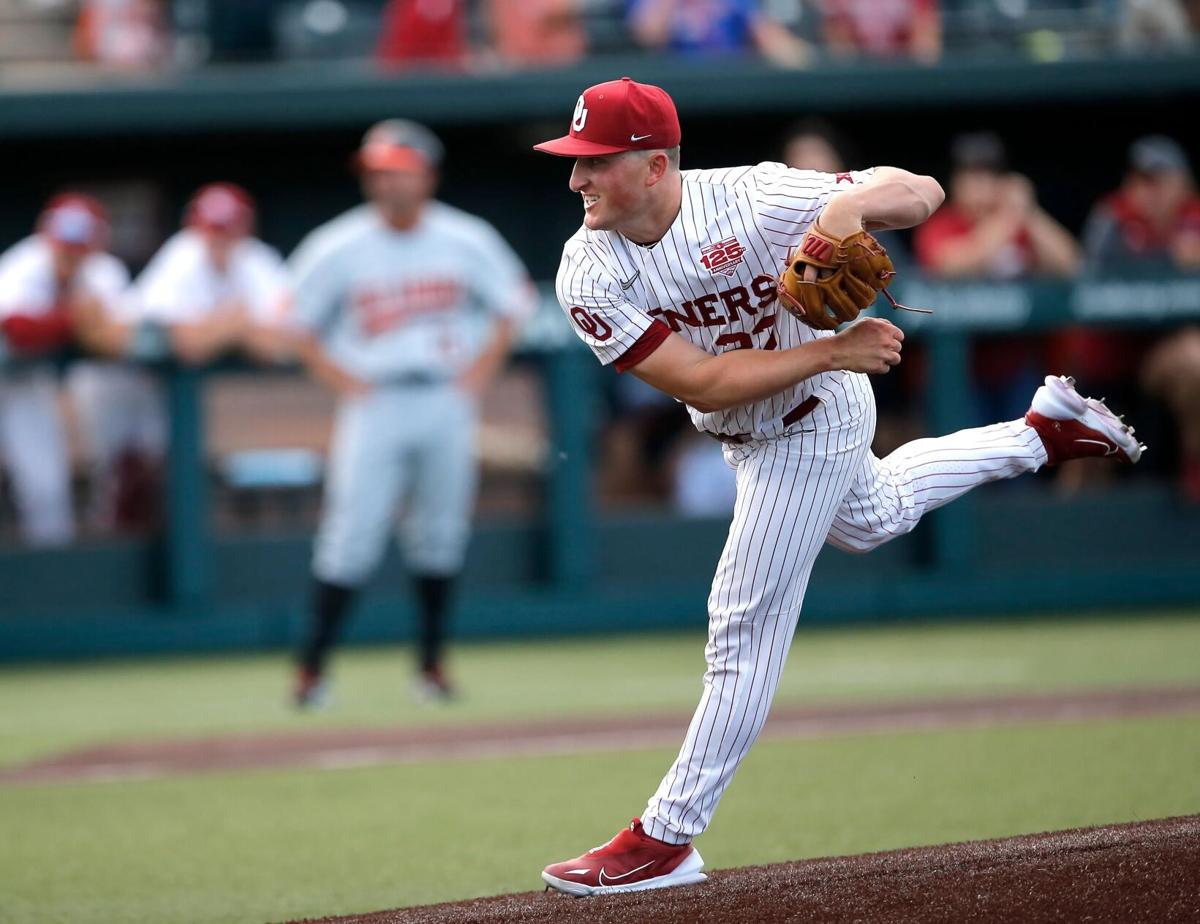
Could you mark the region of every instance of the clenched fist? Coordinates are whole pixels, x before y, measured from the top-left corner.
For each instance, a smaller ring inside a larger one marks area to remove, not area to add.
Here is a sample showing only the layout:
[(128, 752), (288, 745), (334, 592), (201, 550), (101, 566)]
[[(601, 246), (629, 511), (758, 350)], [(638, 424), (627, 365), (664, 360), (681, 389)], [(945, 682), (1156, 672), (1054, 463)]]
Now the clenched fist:
[(847, 327), (830, 339), (833, 355), (834, 368), (863, 373), (882, 374), (900, 362), (904, 332), (886, 319), (870, 317), (862, 319)]

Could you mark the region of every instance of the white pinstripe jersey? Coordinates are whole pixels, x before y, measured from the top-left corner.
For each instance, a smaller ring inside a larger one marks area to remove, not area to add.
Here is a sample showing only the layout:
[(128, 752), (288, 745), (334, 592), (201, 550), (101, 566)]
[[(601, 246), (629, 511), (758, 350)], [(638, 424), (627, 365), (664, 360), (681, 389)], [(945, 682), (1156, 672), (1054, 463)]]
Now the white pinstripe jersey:
[(212, 263), (200, 232), (184, 228), (164, 243), (137, 279), (130, 299), (134, 310), (163, 323), (194, 323), (208, 316), (224, 302), (235, 300), (241, 302), (255, 321), (264, 324), (278, 323), (286, 305), (288, 280), (282, 258), (276, 250), (256, 238), (246, 237), (232, 247), (226, 269), (220, 270)]
[[(837, 190), (864, 181), (874, 170), (833, 174), (787, 168), (784, 164), (765, 162), (755, 166), (682, 172), (682, 200), (680, 212), (662, 239), (649, 247), (635, 244), (615, 231), (592, 231), (583, 226), (566, 243), (557, 278), (557, 297), (578, 335), (603, 362), (624, 371), (646, 358), (672, 330), (713, 355), (739, 348), (787, 349), (833, 333), (815, 331), (778, 307), (776, 281), (792, 249)], [(813, 394), (831, 406), (846, 371), (818, 374), (768, 399), (707, 414), (688, 407), (694, 425), (702, 431), (770, 437), (784, 432), (783, 416)]]

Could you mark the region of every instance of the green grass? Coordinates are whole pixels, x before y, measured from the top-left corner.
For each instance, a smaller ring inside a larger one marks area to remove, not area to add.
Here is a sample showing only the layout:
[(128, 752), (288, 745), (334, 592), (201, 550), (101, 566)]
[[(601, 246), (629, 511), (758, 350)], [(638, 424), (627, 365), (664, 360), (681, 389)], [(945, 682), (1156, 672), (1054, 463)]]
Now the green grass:
[[(455, 651), (454, 668), (466, 691), (466, 700), (449, 710), (421, 709), (408, 699), (410, 653), (395, 649), (347, 650), (337, 660), (337, 706), (323, 714), (298, 716), (285, 705), (291, 670), (286, 655), (148, 660), (4, 669), (0, 674), (0, 766), (111, 739), (193, 736), (214, 733), (330, 727), (439, 724), (693, 707), (698, 697), (703, 664), (703, 636), (684, 634), (462, 646)], [(1193, 612), (1147, 616), (1049, 622), (987, 623), (801, 632), (795, 641), (779, 694), (780, 702), (867, 700), (1045, 690), (1084, 686), (1200, 683), (1200, 621)]]
[[(138, 782), (0, 787), (0, 920), (7, 922), (254, 922), (377, 909), (535, 888), (540, 867), (604, 840), (644, 806), (679, 744), (671, 740), (663, 748), (632, 753), (436, 763), (339, 771), (257, 771)], [(764, 741), (754, 748), (700, 845), (713, 868), (1200, 812), (1200, 719), (1182, 716), (847, 737), (816, 741)], [(8, 764), (100, 741), (301, 728), (460, 723), (693, 707), (699, 692), (703, 638), (695, 634), (461, 646), (454, 664), (469, 696), (451, 709), (420, 709), (408, 701), (409, 653), (393, 649), (347, 651), (338, 658), (339, 705), (325, 714), (298, 717), (283, 705), (290, 672), (286, 656), (172, 659), (4, 669), (0, 676), (0, 763)], [(1200, 618), (1177, 612), (1153, 616), (803, 632), (797, 637), (779, 696), (781, 702), (879, 700), (1063, 689), (1200, 683)]]
[[(154, 922), (158, 924), (275, 921), (306, 916), (355, 912), (537, 888), (540, 867), (600, 842), (638, 811), (674, 753), (662, 749), (619, 755), (492, 760), (321, 772), (266, 772), (117, 784), (1, 788), (0, 891), (5, 922)], [(1200, 811), (1200, 726), (1194, 718), (1170, 717), (762, 743), (752, 752), (701, 845), (710, 869)]]

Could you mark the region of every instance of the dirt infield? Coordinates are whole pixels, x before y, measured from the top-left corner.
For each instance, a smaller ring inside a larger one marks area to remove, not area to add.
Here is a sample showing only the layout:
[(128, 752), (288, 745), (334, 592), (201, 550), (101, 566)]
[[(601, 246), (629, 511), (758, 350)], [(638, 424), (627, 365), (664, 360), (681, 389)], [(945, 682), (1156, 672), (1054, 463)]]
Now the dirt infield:
[[(657, 747), (680, 740), (691, 714), (673, 713), (533, 722), (389, 729), (307, 730), (296, 732), (212, 737), (175, 741), (120, 742), (76, 751), (0, 770), (0, 784), (116, 781), (161, 778), (187, 773), (280, 768), (327, 769), (427, 761), (626, 750)], [(1200, 712), (1200, 687), (1061, 692), (1034, 696), (1011, 696), (933, 701), (775, 707), (763, 733), (766, 738), (822, 738), (838, 735), (898, 731)]]
[(515, 922), (566, 924), (726, 924), (794, 922), (809, 924), (1005, 922), (1089, 922), (1093, 924), (1192, 924), (1200, 920), (1200, 815), (1179, 818), (873, 854), (713, 872), (706, 884), (645, 893), (581, 899), (535, 892), (450, 904), (323, 919), (321, 924), (496, 924)]

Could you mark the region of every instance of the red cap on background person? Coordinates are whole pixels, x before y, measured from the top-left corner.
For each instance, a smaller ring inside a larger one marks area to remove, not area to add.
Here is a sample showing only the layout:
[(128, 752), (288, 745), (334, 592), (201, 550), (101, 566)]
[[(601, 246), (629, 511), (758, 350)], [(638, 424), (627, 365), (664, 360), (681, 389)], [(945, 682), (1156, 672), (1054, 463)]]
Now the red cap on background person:
[(204, 185), (194, 194), (187, 208), (184, 225), (197, 230), (221, 232), (236, 236), (249, 235), (253, 230), (256, 218), (256, 206), (253, 198), (247, 190), (235, 184), (221, 182)]
[(599, 156), (633, 150), (655, 150), (672, 148), (680, 144), (681, 132), (677, 112), (671, 97), (659, 87), (636, 82), (627, 77), (591, 86), (579, 97), (572, 118), (569, 134), (534, 146), (535, 150), (566, 157)]
[(69, 192), (54, 196), (45, 206), (38, 222), (38, 231), (51, 241), (61, 246), (89, 249), (100, 249), (105, 245), (109, 228), (109, 221), (106, 209), (93, 197), (81, 193)]
[(402, 119), (389, 119), (373, 125), (365, 135), (361, 146), (355, 158), (355, 166), (360, 170), (383, 171), (415, 171), (438, 167), (443, 155), (443, 146), (433, 132), (418, 123)]

